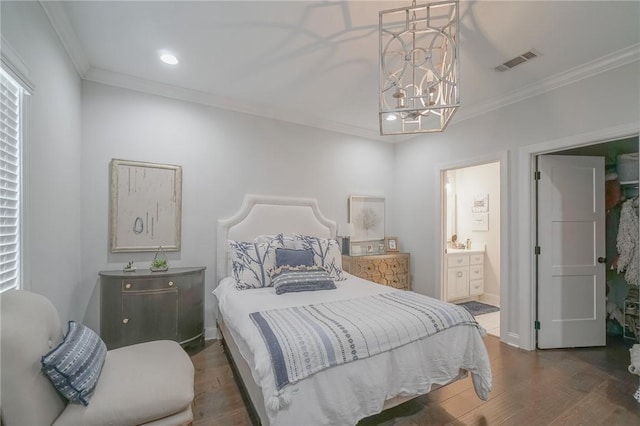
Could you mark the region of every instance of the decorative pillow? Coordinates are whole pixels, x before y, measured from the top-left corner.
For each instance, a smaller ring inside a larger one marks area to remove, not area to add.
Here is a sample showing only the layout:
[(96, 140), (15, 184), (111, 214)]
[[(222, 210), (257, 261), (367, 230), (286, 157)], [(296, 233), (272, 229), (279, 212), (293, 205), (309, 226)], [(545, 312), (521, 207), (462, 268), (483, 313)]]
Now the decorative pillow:
[(65, 398), (74, 403), (80, 403), (87, 406), (96, 386), (105, 360), (107, 351), (105, 343), (94, 331), (87, 327), (74, 321), (69, 321), (66, 335), (61, 343), (41, 358), (42, 370), (49, 378), (55, 387)]
[(271, 280), (269, 274), (270, 270), (275, 268), (276, 255), (275, 254), (276, 249), (283, 248), (282, 240), (278, 238), (274, 238), (268, 242), (261, 243), (228, 241), (229, 247), (229, 256), (232, 274), (236, 281), (236, 288), (240, 290), (247, 289), (267, 287), (271, 285)]
[(323, 290), (336, 289), (335, 284), (325, 269), (318, 266), (282, 266), (272, 271), (271, 275), (274, 287), (277, 295), (292, 292), (312, 291)]
[(314, 254), (314, 264), (322, 267), (326, 269), (332, 279), (336, 281), (340, 281), (346, 279), (343, 274), (342, 265), (342, 261), (340, 247), (336, 239), (328, 239), (294, 234), (294, 237), (297, 249), (311, 249)]
[(276, 235), (263, 235), (257, 236), (254, 240), (254, 242), (259, 243), (267, 243), (274, 239), (279, 239), (282, 241), (284, 248), (291, 249), (295, 249), (294, 237), (290, 236), (285, 236), (281, 233)]
[(281, 248), (276, 249), (276, 267), (287, 266), (314, 266), (314, 255), (312, 249), (301, 250)]

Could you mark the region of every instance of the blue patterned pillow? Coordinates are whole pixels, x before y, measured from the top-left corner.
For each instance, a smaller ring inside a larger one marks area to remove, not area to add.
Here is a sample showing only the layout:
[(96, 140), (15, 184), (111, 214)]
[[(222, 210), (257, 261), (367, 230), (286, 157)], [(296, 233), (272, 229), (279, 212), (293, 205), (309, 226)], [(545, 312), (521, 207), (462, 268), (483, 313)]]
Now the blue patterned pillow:
[(324, 268), (317, 266), (282, 266), (272, 271), (271, 277), (277, 295), (292, 292), (312, 291), (323, 290), (336, 289), (335, 283)]
[(229, 256), (232, 274), (236, 281), (236, 288), (240, 290), (266, 287), (271, 286), (271, 279), (269, 275), (270, 271), (275, 268), (276, 256), (275, 251), (279, 248), (283, 248), (283, 243), (281, 238), (275, 238), (263, 243), (248, 242), (228, 241), (229, 247)]
[(87, 406), (96, 386), (107, 354), (106, 345), (94, 331), (87, 327), (74, 321), (69, 321), (68, 330), (62, 343), (43, 356), (41, 360), (43, 372), (47, 375), (57, 390), (70, 401), (75, 403), (79, 402)]
[(343, 275), (342, 262), (340, 247), (337, 240), (333, 239), (328, 239), (294, 234), (297, 249), (311, 249), (314, 254), (314, 264), (323, 267), (329, 274), (332, 279), (336, 281), (344, 280), (347, 278)]

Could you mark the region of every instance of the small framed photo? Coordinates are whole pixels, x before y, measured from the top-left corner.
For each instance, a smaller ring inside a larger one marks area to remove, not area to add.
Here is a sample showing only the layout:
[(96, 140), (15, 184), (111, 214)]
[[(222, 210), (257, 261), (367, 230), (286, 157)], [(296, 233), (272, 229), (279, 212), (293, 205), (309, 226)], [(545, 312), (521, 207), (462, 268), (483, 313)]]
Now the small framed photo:
[(368, 254), (372, 254), (374, 252), (373, 247), (373, 246), (374, 245), (370, 244), (368, 245), (367, 246), (367, 252)]
[(398, 238), (396, 237), (386, 237), (385, 240), (386, 250), (390, 252), (395, 252), (399, 251)]

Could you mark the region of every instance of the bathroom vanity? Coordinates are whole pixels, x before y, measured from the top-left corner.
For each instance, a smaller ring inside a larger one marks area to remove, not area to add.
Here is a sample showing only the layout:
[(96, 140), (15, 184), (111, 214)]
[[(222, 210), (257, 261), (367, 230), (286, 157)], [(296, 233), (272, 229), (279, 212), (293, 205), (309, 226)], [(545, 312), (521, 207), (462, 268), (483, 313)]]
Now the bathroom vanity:
[(484, 264), (485, 250), (484, 249), (448, 249), (445, 255), (446, 275), (446, 301), (452, 301), (460, 299), (476, 297), (484, 293)]

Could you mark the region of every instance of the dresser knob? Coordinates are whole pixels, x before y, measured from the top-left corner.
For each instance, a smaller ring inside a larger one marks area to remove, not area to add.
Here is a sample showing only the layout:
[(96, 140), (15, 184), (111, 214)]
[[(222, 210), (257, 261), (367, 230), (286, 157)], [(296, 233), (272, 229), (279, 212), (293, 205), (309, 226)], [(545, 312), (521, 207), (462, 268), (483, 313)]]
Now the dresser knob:
[(125, 318), (121, 321), (125, 324), (127, 324), (129, 320), (128, 318)]
[(171, 286), (175, 285), (174, 284), (173, 281), (169, 281), (168, 285)]
[(462, 275), (462, 272), (458, 271), (457, 273), (457, 277), (462, 277), (463, 273)]
[(125, 286), (125, 288), (130, 289), (132, 285), (129, 283), (128, 282)]
[(479, 269), (477, 269), (474, 271), (477, 275), (479, 273)]

